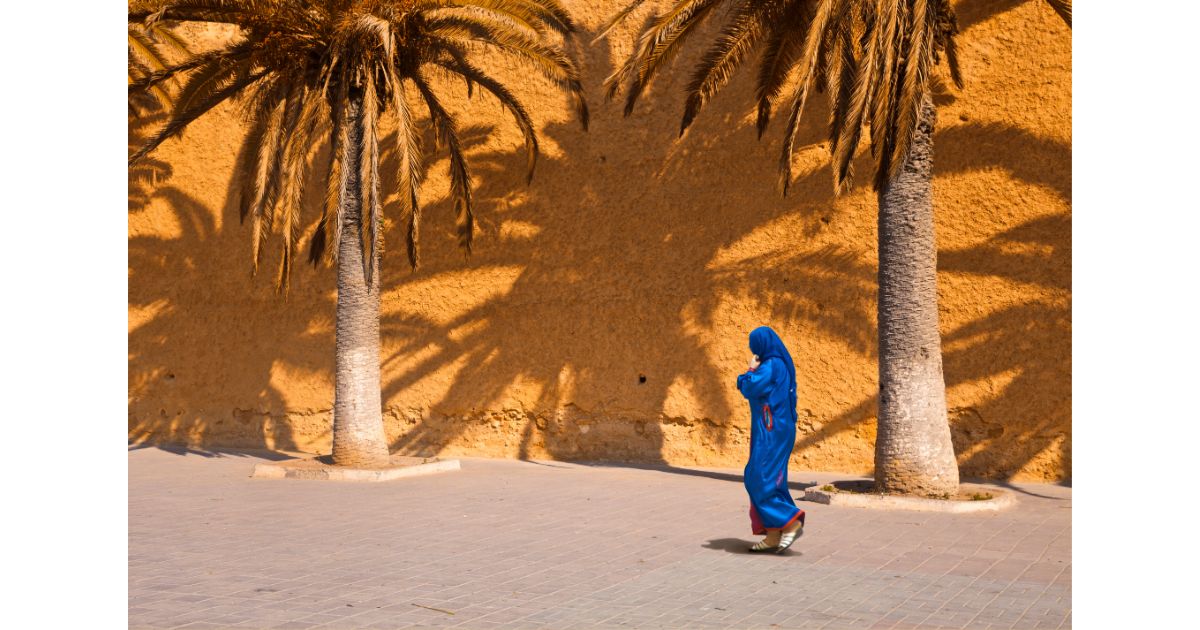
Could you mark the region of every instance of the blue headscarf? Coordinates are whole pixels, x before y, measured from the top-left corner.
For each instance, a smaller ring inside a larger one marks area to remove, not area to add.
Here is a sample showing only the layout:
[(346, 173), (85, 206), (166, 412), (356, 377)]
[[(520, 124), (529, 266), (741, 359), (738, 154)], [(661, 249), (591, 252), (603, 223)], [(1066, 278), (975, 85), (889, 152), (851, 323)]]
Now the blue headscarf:
[(751, 352), (758, 356), (761, 363), (765, 363), (769, 358), (779, 358), (784, 365), (789, 375), (789, 395), (794, 421), (797, 416), (796, 410), (797, 404), (797, 390), (794, 364), (791, 356), (781, 339), (770, 327), (762, 326), (752, 331), (749, 336), (749, 345)]

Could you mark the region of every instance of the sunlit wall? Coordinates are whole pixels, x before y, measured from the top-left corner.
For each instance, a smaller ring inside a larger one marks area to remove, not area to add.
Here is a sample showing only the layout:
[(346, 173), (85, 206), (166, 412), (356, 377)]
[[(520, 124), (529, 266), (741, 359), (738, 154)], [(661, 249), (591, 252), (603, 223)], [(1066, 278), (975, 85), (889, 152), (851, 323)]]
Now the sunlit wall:
[[(480, 219), (471, 258), (456, 248), (444, 151), (428, 160), (422, 268), (409, 270), (394, 196), (388, 198), (382, 322), (384, 417), (393, 448), (407, 453), (654, 462), (740, 467), (749, 445), (748, 410), (733, 384), (748, 360), (747, 333), (763, 323), (778, 330), (796, 359), (800, 415), (793, 468), (868, 473), (872, 467), (877, 385), (875, 314), (876, 198), (866, 184), (834, 199), (823, 134), (826, 111), (816, 103), (801, 134), (792, 193), (782, 199), (775, 190), (779, 121), (757, 142), (751, 118), (752, 70), (737, 78), (677, 140), (682, 93), (694, 45), (646, 95), (630, 118), (622, 118), (620, 103), (604, 103), (601, 82), (629, 51), (641, 14), (607, 40), (591, 43), (594, 32), (623, 0), (566, 1), (586, 31), (573, 46), (583, 63), (593, 122), (585, 134), (571, 118), (564, 99), (514, 67), (502, 70), (538, 121), (544, 151), (532, 186), (524, 183), (520, 133), (496, 102), (447, 85), (466, 132)], [(938, 86), (934, 191), (939, 249), (939, 294), (948, 407), (962, 473), (969, 477), (1057, 480), (1071, 476), (1071, 32), (1043, 1), (958, 1), (965, 90)], [(233, 167), (242, 143), (236, 107), (211, 113), (131, 172), (129, 208), (129, 434), (132, 441), (322, 451), (330, 444), (335, 289), (332, 269), (296, 268), (286, 302), (273, 291), (279, 241), (270, 242), (259, 278), (250, 277), (250, 230), (238, 220), (239, 179)], [(305, 206), (306, 237), (319, 214), (321, 186), (314, 182)], [(187, 32), (198, 45), (211, 45), (225, 35), (215, 29)], [(131, 144), (155, 126), (154, 116), (130, 124)], [(870, 169), (865, 146), (856, 170)], [(384, 173), (397, 170), (385, 154)]]

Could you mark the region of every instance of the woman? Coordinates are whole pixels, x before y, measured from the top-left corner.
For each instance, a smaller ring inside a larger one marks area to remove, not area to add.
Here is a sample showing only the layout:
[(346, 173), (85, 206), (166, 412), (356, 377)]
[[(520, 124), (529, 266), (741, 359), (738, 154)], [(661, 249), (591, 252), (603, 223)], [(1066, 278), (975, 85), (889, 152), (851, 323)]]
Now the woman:
[(788, 488), (787, 469), (795, 438), (796, 406), (796, 381), (793, 361), (782, 341), (772, 329), (764, 326), (749, 333), (749, 348), (754, 355), (748, 371), (738, 377), (737, 384), (739, 390), (750, 403), (752, 417), (750, 457), (744, 472), (744, 483), (750, 498), (750, 515), (753, 533), (767, 536), (749, 549), (755, 553), (774, 549), (778, 554), (788, 548), (803, 532), (805, 512), (796, 506)]

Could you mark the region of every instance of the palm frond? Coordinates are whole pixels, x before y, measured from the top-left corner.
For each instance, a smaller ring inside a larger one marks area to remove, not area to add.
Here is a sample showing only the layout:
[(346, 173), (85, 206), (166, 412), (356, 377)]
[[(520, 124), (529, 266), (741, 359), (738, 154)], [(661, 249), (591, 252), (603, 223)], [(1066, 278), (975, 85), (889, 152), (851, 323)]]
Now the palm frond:
[(227, 48), (211, 51), (196, 55), (180, 63), (160, 68), (131, 81), (128, 87), (131, 96), (136, 92), (158, 87), (165, 82), (209, 64), (225, 59), (243, 59), (249, 56), (251, 49), (250, 43), (244, 42)]
[(1071, 0), (1047, 0), (1047, 1), (1053, 9), (1064, 21), (1070, 28), (1072, 25), (1072, 4)]
[(179, 134), (189, 124), (211, 109), (267, 75), (267, 71), (261, 70), (254, 73), (238, 77), (226, 85), (210, 93), (188, 107), (173, 112), (170, 120), (157, 132), (150, 137), (144, 145), (129, 158), (128, 163), (132, 165), (167, 139)]
[(343, 66), (336, 83), (337, 89), (330, 108), (331, 125), (332, 129), (330, 159), (323, 213), (310, 244), (310, 262), (315, 266), (321, 259), (331, 265), (336, 262), (342, 235), (343, 214), (350, 184), (352, 158), (347, 126), (352, 123), (347, 120), (346, 111), (348, 96), (348, 78)]
[[(545, 26), (563, 36), (575, 33), (578, 28), (574, 20), (564, 6), (557, 0), (510, 0), (504, 5), (525, 5), (528, 9), (520, 9), (520, 11), (527, 11)], [(502, 3), (493, 0), (475, 0), (486, 6), (495, 6)]]
[(150, 67), (156, 70), (167, 68), (169, 62), (162, 53), (158, 50), (157, 45), (143, 27), (130, 25), (128, 29), (128, 46)]
[(817, 65), (822, 37), (832, 17), (843, 8), (846, 0), (821, 0), (810, 24), (803, 51), (798, 61), (800, 75), (792, 99), (789, 116), (786, 125), (780, 164), (779, 186), (783, 196), (787, 194), (791, 177), (791, 162), (799, 120), (802, 114)]
[(913, 134), (917, 125), (928, 87), (930, 61), (932, 57), (933, 35), (936, 17), (928, 0), (914, 0), (910, 18), (905, 26), (905, 40), (902, 58), (898, 68), (896, 79), (900, 86), (896, 104), (892, 111), (892, 118), (886, 122), (890, 137), (880, 156), (876, 187), (882, 189), (883, 185), (897, 174), (907, 158)]
[(793, 66), (803, 47), (803, 35), (807, 30), (805, 4), (798, 2), (788, 2), (777, 24), (773, 27), (765, 43), (756, 86), (757, 115), (756, 126), (758, 137), (761, 138), (769, 123), (772, 107), (779, 96)]
[(427, 24), (435, 34), (446, 33), (461, 37), (465, 35), (480, 43), (499, 41), (505, 43), (512, 42), (516, 45), (540, 48), (539, 53), (560, 62), (566, 59), (566, 55), (544, 42), (536, 29), (522, 21), (511, 17), (499, 11), (494, 11), (475, 6), (469, 7), (448, 7), (430, 11), (425, 17)]
[(701, 109), (716, 92), (726, 85), (732, 76), (774, 20), (778, 18), (778, 2), (764, 2), (753, 1), (740, 4), (732, 9), (732, 15), (713, 46), (706, 51), (693, 73), (691, 81), (686, 88), (687, 97), (680, 128), (680, 136), (685, 132)]
[(366, 40), (374, 40), (374, 45), (378, 46), (384, 58), (390, 59), (394, 55), (395, 43), (391, 23), (381, 17), (370, 14), (361, 14), (356, 17), (347, 31), (347, 35), (353, 37), (357, 36)]
[(322, 111), (322, 100), (317, 90), (305, 86), (298, 97), (300, 104), (300, 113), (295, 126), (286, 139), (286, 147), (281, 178), (283, 182), (279, 201), (282, 229), (282, 252), (276, 289), (287, 295), (293, 254), (300, 229), (300, 220), (305, 179), (308, 169), (308, 156), (313, 146), (320, 115)]
[(227, 23), (242, 26), (266, 23), (275, 16), (282, 3), (277, 3), (266, 0), (170, 0), (166, 2), (144, 2), (131, 6), (128, 16), (129, 22), (141, 22), (151, 25), (160, 21)]
[[(261, 165), (265, 155), (274, 153), (272, 143), (278, 141), (279, 121), (281, 102), (264, 100), (258, 102), (258, 106), (249, 117), (249, 129), (243, 142), (244, 150), (237, 170), (249, 176), (244, 176), (241, 187), (238, 204), (240, 221), (244, 223), (246, 219), (258, 213), (257, 205), (261, 204), (261, 196), (266, 187), (266, 180), (269, 174)], [(260, 91), (277, 88), (268, 78), (266, 86), (260, 87)]]
[(876, 19), (865, 19), (863, 23), (860, 41), (865, 50), (855, 69), (854, 86), (849, 99), (843, 108), (845, 112), (841, 128), (836, 130), (837, 140), (833, 145), (833, 167), (835, 192), (841, 193), (849, 186), (852, 161), (860, 139), (866, 113), (870, 107), (874, 88), (877, 82), (881, 64), (880, 37), (876, 35), (880, 25)]
[[(274, 144), (274, 153), (268, 158), (270, 171), (263, 199), (263, 210), (261, 214), (267, 232), (274, 231), (281, 212), (281, 201), (286, 178), (285, 174), (288, 144), (297, 133), (304, 102), (303, 95), (306, 87), (302, 82), (296, 81), (292, 74), (279, 76), (278, 81), (288, 92), (282, 103), (283, 107), (279, 133), (279, 141)], [(260, 251), (254, 250), (256, 260)]]
[(869, 144), (872, 156), (879, 160), (888, 129), (887, 121), (895, 104), (893, 94), (895, 90), (896, 66), (901, 55), (901, 40), (904, 34), (900, 24), (904, 18), (902, 12), (905, 8), (902, 2), (881, 2), (882, 10), (877, 18), (880, 22), (880, 27), (876, 32), (881, 50), (879, 75), (873, 96), (872, 107), (869, 113), (870, 129)]
[[(140, 29), (131, 26), (128, 30), (128, 43), (131, 53), (130, 71), (129, 82), (132, 90), (133, 85), (142, 81), (144, 77), (166, 69), (168, 61), (159, 51), (156, 45), (147, 34)], [(172, 105), (172, 99), (166, 90), (160, 85), (152, 84), (147, 87), (161, 105), (168, 106)]]
[(546, 3), (527, 0), (472, 0), (468, 2), (447, 2), (439, 4), (437, 8), (426, 13), (427, 17), (461, 12), (469, 14), (482, 15), (494, 20), (503, 20), (520, 26), (541, 35), (551, 31), (565, 37), (574, 31), (576, 25), (560, 6), (553, 7), (559, 3)]
[[(959, 27), (951, 0), (672, 0), (663, 11), (649, 18), (637, 37), (633, 52), (603, 82), (609, 99), (626, 90), (625, 115), (629, 114), (650, 83), (719, 4), (726, 7), (720, 31), (691, 72), (681, 124), (681, 133), (755, 50), (761, 50), (756, 86), (757, 128), (760, 138), (786, 91), (790, 101), (779, 165), (781, 191), (786, 195), (799, 124), (813, 87), (829, 96), (828, 133), (835, 193), (842, 193), (850, 186), (853, 162), (864, 132), (874, 161), (874, 188), (883, 189), (904, 166), (932, 90), (933, 73), (944, 54), (952, 83), (961, 88), (963, 83), (956, 42)], [(646, 3), (641, 0), (630, 0), (602, 28), (599, 37), (604, 37)], [(1070, 0), (1047, 0), (1068, 25), (1072, 22)]]
[(542, 19), (553, 28), (565, 34), (576, 32), (578, 28), (575, 22), (563, 4), (557, 0), (528, 0), (528, 3), (535, 5), (543, 10), (546, 16)]
[[(278, 187), (279, 160), (280, 148), (286, 140), (284, 136), (286, 100), (264, 102), (271, 108), (259, 120), (260, 129), (253, 132), (254, 143), (250, 145), (255, 151), (255, 176), (249, 186), (242, 211), (243, 220), (248, 215), (251, 220), (251, 245), (252, 273), (256, 273), (261, 259), (262, 244), (266, 237), (271, 223), (270, 215), (275, 205), (274, 192)], [(281, 82), (277, 89), (286, 87)]]
[(187, 56), (192, 54), (190, 47), (186, 41), (182, 38), (170, 27), (170, 23), (164, 23), (160, 22), (151, 27), (151, 32), (154, 37), (161, 40), (166, 44), (168, 48), (178, 55)]
[(447, 147), (449, 154), (449, 168), (451, 179), (451, 194), (454, 199), (455, 216), (460, 246), (470, 253), (473, 239), (474, 215), (470, 184), (470, 175), (457, 132), (456, 124), (451, 116), (442, 106), (425, 78), (419, 72), (414, 80), (426, 104), (436, 131), (435, 136)]
[(455, 74), (460, 75), (477, 84), (486, 91), (494, 96), (513, 116), (524, 137), (527, 156), (527, 165), (526, 184), (531, 183), (539, 152), (538, 141), (532, 119), (527, 111), (514, 94), (498, 81), (487, 75), (479, 68), (470, 63), (461, 52), (448, 50), (452, 54), (451, 61), (439, 61), (438, 65)]
[(831, 157), (836, 154), (841, 131), (846, 123), (849, 105), (853, 95), (856, 64), (852, 23), (848, 20), (842, 19), (836, 26), (835, 38), (830, 49), (827, 84), (830, 102), (829, 122), (828, 126)]
[(360, 194), (362, 209), (359, 236), (364, 253), (363, 259), (364, 271), (368, 289), (374, 286), (373, 279), (381, 237), (382, 225), (379, 172), (379, 144), (377, 134), (377, 126), (379, 114), (379, 99), (376, 87), (375, 72), (371, 69), (365, 73), (360, 122), (361, 153), (359, 162)]
[(948, 67), (954, 85), (959, 89), (963, 89), (964, 83), (958, 61), (956, 42), (955, 38), (958, 32), (958, 24), (954, 8), (950, 5), (950, 0), (937, 0), (937, 14), (935, 22), (934, 41), (934, 63), (938, 62), (938, 51), (940, 50), (945, 53)]
[[(529, 178), (537, 164), (538, 142), (531, 115), (508, 86), (493, 77), (481, 61), (497, 54), (539, 73), (570, 98), (585, 130), (589, 113), (578, 68), (564, 41), (578, 28), (559, 0), (327, 0), (319, 3), (296, 0), (150, 0), (131, 3), (130, 10), (130, 98), (182, 81), (164, 125), (130, 156), (131, 165), (222, 102), (237, 98), (249, 128), (238, 162), (245, 176), (238, 206), (243, 218), (251, 223), (252, 270), (256, 271), (268, 236), (277, 231), (283, 239), (278, 281), (280, 291), (286, 294), (296, 242), (303, 224), (303, 194), (313, 151), (329, 133), (330, 152), (322, 212), (309, 244), (308, 261), (336, 263), (341, 246), (362, 249), (367, 283), (377, 285), (385, 208), (379, 171), (381, 121), (391, 109), (397, 120), (398, 187), (400, 212), (408, 215), (410, 264), (417, 267), (421, 211), (419, 200), (423, 158), (416, 123), (404, 91), (414, 84), (429, 110), (436, 137), (447, 147), (459, 243), (470, 252), (475, 221), (470, 174), (456, 122), (425, 77), (427, 71), (447, 72), (493, 96), (511, 113), (525, 138)], [(220, 50), (195, 54), (167, 28), (178, 21), (237, 25), (242, 38)], [(357, 187), (364, 211), (355, 236), (342, 235), (345, 209)], [(156, 43), (146, 32), (163, 32), (162, 44), (183, 56), (148, 61), (137, 50), (155, 51)]]
[(593, 38), (592, 43), (594, 44), (607, 36), (621, 23), (630, 15), (644, 4), (647, 0), (632, 0), (616, 13), (600, 27), (598, 34)]
[(402, 212), (410, 217), (407, 233), (407, 251), (411, 267), (415, 269), (419, 263), (419, 235), (420, 217), (419, 190), (421, 179), (421, 152), (415, 123), (406, 98), (403, 79), (399, 77), (394, 65), (389, 65), (389, 71), (391, 76), (393, 105), (397, 121), (396, 125), (398, 162), (397, 187)]
[(677, 4), (653, 22), (639, 38), (634, 51), (622, 66), (605, 80), (606, 98), (613, 99), (625, 83), (629, 84), (624, 111), (625, 116), (631, 114), (638, 99), (662, 66), (667, 63), (678, 53), (681, 46), (722, 0), (681, 0)]
[(234, 78), (247, 75), (254, 64), (249, 57), (241, 56), (221, 56), (213, 59), (206, 64), (195, 69), (188, 74), (176, 97), (179, 107), (184, 109), (227, 84)]
[(431, 32), (430, 41), (445, 47), (453, 47), (462, 51), (469, 51), (475, 45), (487, 46), (513, 55), (517, 59), (525, 62), (558, 87), (566, 91), (571, 99), (574, 111), (583, 129), (587, 130), (590, 116), (579, 73), (573, 62), (566, 53), (510, 29), (499, 28), (495, 25), (462, 16), (443, 16), (428, 22)]

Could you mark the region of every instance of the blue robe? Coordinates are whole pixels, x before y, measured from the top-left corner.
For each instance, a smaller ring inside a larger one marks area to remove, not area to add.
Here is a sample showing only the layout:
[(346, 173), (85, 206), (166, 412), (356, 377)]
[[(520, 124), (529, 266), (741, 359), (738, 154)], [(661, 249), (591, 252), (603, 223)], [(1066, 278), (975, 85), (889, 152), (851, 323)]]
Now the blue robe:
[(751, 349), (760, 359), (760, 366), (739, 376), (737, 382), (738, 389), (749, 402), (751, 413), (751, 443), (749, 459), (744, 471), (744, 484), (749, 495), (752, 532), (765, 535), (769, 529), (785, 529), (797, 520), (804, 521), (804, 512), (795, 505), (788, 486), (787, 469), (795, 438), (796, 406), (796, 391), (794, 369), (790, 356), (776, 334), (768, 328), (762, 327), (751, 333)]

